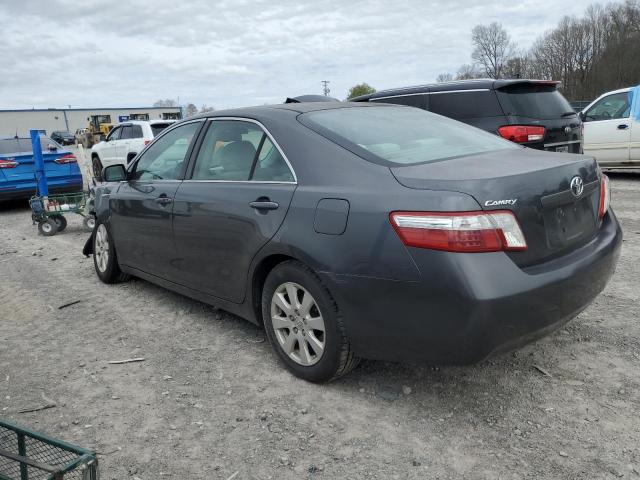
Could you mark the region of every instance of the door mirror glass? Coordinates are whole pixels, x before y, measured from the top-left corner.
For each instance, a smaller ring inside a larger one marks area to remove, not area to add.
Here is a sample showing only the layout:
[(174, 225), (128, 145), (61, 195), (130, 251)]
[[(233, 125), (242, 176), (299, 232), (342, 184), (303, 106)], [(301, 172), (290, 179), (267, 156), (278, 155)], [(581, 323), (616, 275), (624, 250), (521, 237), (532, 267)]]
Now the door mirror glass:
[(103, 169), (102, 178), (107, 182), (118, 182), (126, 180), (126, 170), (122, 164), (117, 164), (115, 165), (108, 166)]

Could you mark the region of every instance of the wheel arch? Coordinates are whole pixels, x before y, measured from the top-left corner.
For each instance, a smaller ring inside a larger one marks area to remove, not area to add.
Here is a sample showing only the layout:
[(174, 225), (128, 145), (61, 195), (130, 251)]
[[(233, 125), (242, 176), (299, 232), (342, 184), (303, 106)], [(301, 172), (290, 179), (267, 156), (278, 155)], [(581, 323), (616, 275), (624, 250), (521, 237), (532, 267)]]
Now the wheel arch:
[(257, 324), (263, 325), (262, 311), (261, 307), (263, 287), (268, 274), (278, 265), (286, 261), (292, 260), (301, 261), (291, 255), (280, 253), (274, 253), (264, 257), (258, 261), (253, 270), (251, 278), (251, 290), (250, 305), (251, 311)]

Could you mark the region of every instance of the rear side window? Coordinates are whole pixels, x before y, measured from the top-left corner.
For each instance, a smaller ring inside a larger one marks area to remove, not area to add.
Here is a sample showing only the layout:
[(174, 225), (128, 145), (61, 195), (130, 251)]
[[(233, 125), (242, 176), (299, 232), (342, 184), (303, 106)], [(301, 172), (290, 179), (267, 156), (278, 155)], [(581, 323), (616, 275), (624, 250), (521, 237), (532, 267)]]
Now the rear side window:
[(155, 137), (162, 131), (170, 125), (172, 124), (170, 123), (155, 123), (151, 125), (151, 129), (154, 137)]
[(369, 101), (376, 103), (387, 103), (410, 106), (420, 108), (426, 108), (425, 95), (404, 95), (402, 96), (387, 97), (378, 99), (372, 99)]
[(429, 95), (429, 111), (445, 116), (459, 120), (463, 120), (472, 118), (500, 116), (504, 115), (494, 91), (493, 90), (468, 92), (434, 92)]
[(142, 128), (140, 125), (133, 125), (132, 128), (132, 138), (141, 138), (143, 137), (143, 133)]
[(491, 134), (459, 122), (418, 109), (388, 106), (343, 108), (310, 112), (298, 117), (304, 125), (365, 159), (375, 163), (391, 166), (420, 164), (455, 157), (478, 154), (490, 151), (521, 148), (514, 144)]
[(250, 181), (293, 182), (294, 178), (286, 162), (280, 152), (259, 125), (250, 122), (225, 120), (214, 120), (211, 124), (204, 138), (196, 159), (192, 179), (197, 180)]
[(555, 85), (545, 85), (525, 84), (516, 84), (496, 90), (506, 115), (520, 116), (541, 119), (546, 119), (559, 118), (574, 113), (573, 109), (561, 93), (556, 89)]
[(133, 129), (131, 125), (126, 125), (121, 128), (120, 139), (129, 139), (133, 138)]

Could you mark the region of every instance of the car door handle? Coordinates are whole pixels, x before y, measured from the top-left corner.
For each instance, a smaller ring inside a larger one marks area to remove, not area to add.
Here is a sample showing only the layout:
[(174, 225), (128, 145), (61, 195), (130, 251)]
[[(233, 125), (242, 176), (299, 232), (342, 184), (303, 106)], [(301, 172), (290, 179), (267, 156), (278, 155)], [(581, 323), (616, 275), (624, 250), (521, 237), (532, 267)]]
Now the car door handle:
[(155, 199), (156, 203), (160, 204), (161, 205), (167, 205), (172, 203), (173, 201), (173, 199), (168, 197), (164, 197), (162, 196)]
[(628, 127), (628, 125), (626, 124), (621, 124), (617, 126), (617, 129), (622, 130), (626, 130)]
[(279, 208), (279, 204), (277, 202), (273, 202), (269, 200), (258, 200), (249, 203), (249, 207), (259, 210), (275, 210)]

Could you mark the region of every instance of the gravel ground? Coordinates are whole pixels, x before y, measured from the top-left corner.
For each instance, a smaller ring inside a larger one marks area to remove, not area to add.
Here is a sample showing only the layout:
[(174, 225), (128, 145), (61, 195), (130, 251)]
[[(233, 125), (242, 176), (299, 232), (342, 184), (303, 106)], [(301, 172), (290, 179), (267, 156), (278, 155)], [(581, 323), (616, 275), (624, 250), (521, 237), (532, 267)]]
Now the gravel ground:
[[(640, 174), (612, 174), (613, 206), (626, 231), (623, 251), (616, 275), (606, 289), (586, 311), (560, 331), (530, 346), (471, 367), (444, 368), (366, 361), (346, 378), (321, 387), (297, 380), (280, 367), (260, 329), (236, 317), (137, 279), (111, 287), (98, 282), (91, 260), (80, 255), (85, 238), (80, 217), (70, 216), (68, 230), (51, 238), (39, 236), (22, 201), (0, 206), (0, 416), (100, 452), (101, 479), (207, 479), (460, 478), (479, 479), (554, 478), (575, 479), (640, 478), (640, 324), (640, 265)], [(144, 356), (143, 362), (111, 366), (108, 361)], [(28, 414), (19, 410), (44, 405), (52, 400), (56, 407)], [(58, 306), (77, 300), (81, 302), (63, 309)]]

